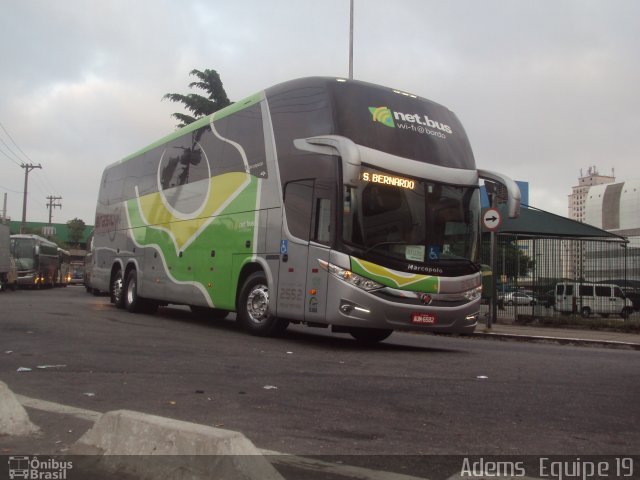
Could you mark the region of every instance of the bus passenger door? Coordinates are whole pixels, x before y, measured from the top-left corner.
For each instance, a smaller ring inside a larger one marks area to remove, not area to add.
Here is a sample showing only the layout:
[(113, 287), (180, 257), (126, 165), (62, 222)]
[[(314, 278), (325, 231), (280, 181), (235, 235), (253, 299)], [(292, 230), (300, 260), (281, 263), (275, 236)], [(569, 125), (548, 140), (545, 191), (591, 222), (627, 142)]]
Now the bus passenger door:
[(326, 313), (328, 278), (328, 272), (320, 267), (320, 260), (327, 262), (329, 261), (333, 235), (335, 191), (334, 182), (327, 180), (317, 179), (314, 184), (314, 192), (312, 210), (312, 216), (306, 283), (305, 320), (309, 322), (324, 323), (326, 319)]
[(299, 321), (304, 320), (306, 289), (306, 274), (308, 262), (310, 227), (310, 222), (313, 200), (313, 180), (308, 179), (289, 182), (284, 186), (284, 210), (280, 241), (280, 261), (277, 300), (277, 316)]
[(328, 261), (332, 231), (331, 226), (333, 213), (332, 208), (331, 187), (328, 182), (312, 179), (288, 182), (285, 188), (285, 215), (286, 219), (283, 223), (281, 245), (281, 257), (279, 281), (277, 316), (301, 321), (320, 322), (325, 318), (326, 304), (327, 272), (320, 268), (319, 260)]

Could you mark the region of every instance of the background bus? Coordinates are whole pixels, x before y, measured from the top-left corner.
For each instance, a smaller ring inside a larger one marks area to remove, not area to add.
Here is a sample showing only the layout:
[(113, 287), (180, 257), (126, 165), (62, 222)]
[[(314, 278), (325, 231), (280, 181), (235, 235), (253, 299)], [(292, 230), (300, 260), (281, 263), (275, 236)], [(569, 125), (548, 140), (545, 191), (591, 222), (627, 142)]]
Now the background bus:
[(357, 81), (321, 77), (294, 80), (267, 89), (196, 122), (109, 167), (103, 173), (98, 197), (90, 288), (110, 292), (113, 304), (131, 311), (153, 311), (160, 304), (181, 303), (211, 317), (222, 317), (234, 310), (243, 328), (256, 335), (272, 335), (284, 330), (290, 321), (328, 327), (366, 341), (381, 341), (395, 329), (464, 333), (474, 331), (479, 313), (481, 277), (477, 262), (480, 238), (479, 178), (487, 178), (504, 184), (509, 195), (509, 215), (518, 215), (520, 193), (514, 181), (495, 173), (478, 170), (463, 127), (451, 110), (428, 100), (388, 88)]
[(69, 251), (63, 249), (58, 247), (58, 258), (57, 269), (55, 273), (55, 282), (56, 286), (62, 286), (66, 287), (70, 283), (72, 274), (71, 273), (71, 256)]
[(15, 260), (18, 276), (18, 284), (22, 286), (55, 286), (56, 278), (59, 263), (58, 248), (56, 244), (38, 235), (17, 234), (11, 236), (11, 252)]

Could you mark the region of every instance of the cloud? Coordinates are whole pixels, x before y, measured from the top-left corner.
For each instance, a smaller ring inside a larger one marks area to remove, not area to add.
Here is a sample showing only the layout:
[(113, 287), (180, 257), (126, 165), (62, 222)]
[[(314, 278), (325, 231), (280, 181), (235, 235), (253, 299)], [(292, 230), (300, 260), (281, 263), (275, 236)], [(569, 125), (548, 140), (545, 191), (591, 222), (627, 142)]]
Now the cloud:
[[(169, 115), (181, 106), (160, 100), (166, 92), (187, 93), (190, 69), (215, 68), (221, 75), (229, 97), (235, 101), (280, 81), (307, 75), (347, 75), (348, 65), (348, 0), (211, 1), (115, 0), (100, 2), (30, 0), (5, 4), (0, 21), (0, 56), (3, 60), (3, 74), (0, 78), (0, 119), (30, 158), (45, 168), (30, 175), (30, 210), (39, 220), (46, 219), (45, 195), (63, 195), (63, 210), (56, 212), (58, 219), (80, 217), (91, 223), (98, 180), (103, 167), (172, 131), (175, 123)], [(614, 166), (619, 179), (640, 178), (637, 156), (640, 146), (640, 97), (635, 93), (640, 82), (640, 42), (637, 31), (640, 3), (634, 0), (569, 0), (550, 2), (401, 0), (393, 2), (355, 0), (354, 77), (412, 92), (448, 106), (459, 116), (470, 137), (479, 167), (500, 171), (531, 184), (532, 204), (565, 215), (566, 198), (581, 169), (595, 164), (608, 173)], [(9, 190), (9, 210), (14, 219), (21, 215), (23, 170), (0, 154), (0, 193)]]

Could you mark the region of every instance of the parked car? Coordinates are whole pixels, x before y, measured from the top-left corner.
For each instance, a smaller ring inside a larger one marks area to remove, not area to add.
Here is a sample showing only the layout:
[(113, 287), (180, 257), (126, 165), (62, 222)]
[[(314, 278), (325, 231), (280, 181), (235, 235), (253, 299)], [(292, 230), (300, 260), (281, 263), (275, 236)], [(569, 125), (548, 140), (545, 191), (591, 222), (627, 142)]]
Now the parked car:
[(547, 308), (552, 308), (555, 304), (555, 290), (551, 289), (542, 294), (534, 295), (535, 300), (536, 304), (541, 305)]
[(506, 305), (512, 306), (513, 305), (534, 305), (536, 302), (533, 296), (526, 293), (520, 292), (510, 292), (501, 296), (500, 300)]

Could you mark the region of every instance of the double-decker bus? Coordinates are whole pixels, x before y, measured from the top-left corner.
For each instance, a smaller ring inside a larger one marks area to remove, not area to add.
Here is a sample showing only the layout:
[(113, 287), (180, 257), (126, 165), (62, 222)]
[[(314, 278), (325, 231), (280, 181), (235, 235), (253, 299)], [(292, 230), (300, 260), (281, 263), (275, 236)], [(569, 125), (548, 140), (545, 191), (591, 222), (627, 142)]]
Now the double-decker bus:
[(276, 85), (212, 114), (107, 167), (102, 176), (96, 213), (91, 288), (110, 293), (113, 304), (131, 311), (154, 311), (159, 304), (187, 304), (196, 312), (216, 318), (235, 311), (237, 320), (251, 334), (270, 336), (283, 331), (292, 322), (333, 328), (363, 341), (382, 341), (395, 329), (443, 332), (473, 333), (479, 315), (481, 276), (478, 260), (481, 216), (479, 181), (482, 177), (506, 186), (509, 215), (517, 216), (520, 194), (516, 183), (503, 175), (477, 169), (467, 136), (456, 116), (446, 107), (411, 94), (359, 81), (313, 76)]
[(18, 277), (17, 281), (18, 285), (34, 287), (49, 286), (54, 286), (57, 280), (58, 265), (59, 263), (58, 246), (54, 243), (38, 235), (24, 234), (11, 235), (11, 252), (15, 260)]

